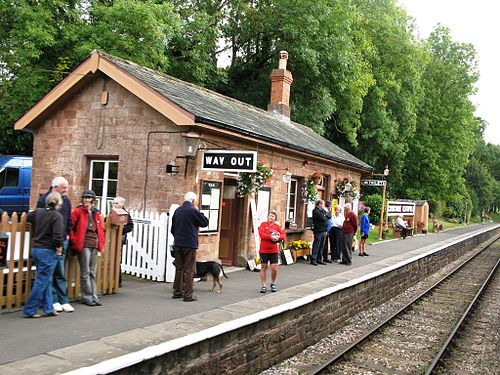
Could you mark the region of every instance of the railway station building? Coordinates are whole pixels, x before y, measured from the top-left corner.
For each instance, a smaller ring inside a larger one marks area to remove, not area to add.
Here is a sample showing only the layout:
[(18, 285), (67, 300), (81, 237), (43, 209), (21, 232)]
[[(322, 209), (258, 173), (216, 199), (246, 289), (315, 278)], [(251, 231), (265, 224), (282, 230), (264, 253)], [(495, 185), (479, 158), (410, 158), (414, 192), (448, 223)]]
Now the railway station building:
[[(271, 95), (267, 111), (102, 52), (95, 51), (15, 123), (15, 129), (32, 132), (34, 136), (31, 196), (30, 207), (34, 208), (39, 195), (45, 192), (54, 176), (62, 175), (68, 179), (70, 186), (69, 196), (75, 207), (82, 191), (90, 187), (97, 193), (99, 205), (104, 214), (109, 213), (111, 200), (118, 195), (127, 199), (127, 209), (166, 212), (173, 203), (181, 204), (186, 191), (195, 191), (199, 197), (198, 205), (209, 218), (210, 225), (200, 233), (199, 260), (220, 259), (224, 265), (243, 265), (255, 250), (252, 220), (264, 220), (269, 209), (278, 210), (278, 223), (287, 227), (288, 239), (309, 238), (313, 236), (308, 228), (313, 204), (303, 199), (307, 182), (314, 176), (319, 198), (330, 200), (337, 198), (337, 185), (348, 178), (360, 187), (361, 175), (372, 173), (372, 167), (345, 151), (307, 127), (290, 120), (289, 102), (292, 74), (286, 68), (287, 57), (285, 52), (280, 57), (279, 67), (271, 72)], [(255, 196), (255, 206), (252, 213), (253, 199), (237, 195), (238, 174), (255, 167), (259, 162), (273, 170), (273, 174)]]

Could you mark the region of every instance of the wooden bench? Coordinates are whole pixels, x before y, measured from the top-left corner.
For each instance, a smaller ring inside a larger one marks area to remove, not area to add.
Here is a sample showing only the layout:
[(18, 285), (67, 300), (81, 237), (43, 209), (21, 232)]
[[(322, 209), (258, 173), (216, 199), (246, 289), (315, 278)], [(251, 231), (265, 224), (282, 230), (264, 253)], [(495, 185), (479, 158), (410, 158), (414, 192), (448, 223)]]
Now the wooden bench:
[[(402, 235), (401, 236), (402, 230), (395, 226), (393, 229), (393, 237), (396, 238), (400, 238)], [(407, 231), (407, 236), (413, 236), (414, 234), (414, 228), (412, 227), (407, 227), (408, 233)]]

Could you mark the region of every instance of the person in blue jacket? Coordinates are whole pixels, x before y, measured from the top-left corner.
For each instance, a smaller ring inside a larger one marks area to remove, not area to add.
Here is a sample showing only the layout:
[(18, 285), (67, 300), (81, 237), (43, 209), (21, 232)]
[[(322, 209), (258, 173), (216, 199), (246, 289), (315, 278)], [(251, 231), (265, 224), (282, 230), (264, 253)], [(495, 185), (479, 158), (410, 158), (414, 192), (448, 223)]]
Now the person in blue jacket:
[(193, 280), (195, 272), (196, 251), (199, 246), (199, 241), (198, 237), (199, 231), (199, 227), (207, 227), (209, 222), (206, 216), (201, 213), (195, 205), (197, 195), (193, 192), (188, 192), (185, 195), (183, 204), (176, 209), (172, 217), (172, 221), (171, 232), (174, 237), (175, 263), (176, 270), (173, 288), (173, 299), (178, 299), (183, 298), (183, 302), (190, 302), (198, 300), (193, 295)]
[(367, 240), (370, 228), (370, 223), (369, 216), (370, 210), (369, 206), (364, 208), (364, 213), (361, 218), (360, 230), (361, 234), (361, 239), (359, 249), (359, 256), (367, 256), (370, 255), (366, 253), (365, 248), (366, 238)]

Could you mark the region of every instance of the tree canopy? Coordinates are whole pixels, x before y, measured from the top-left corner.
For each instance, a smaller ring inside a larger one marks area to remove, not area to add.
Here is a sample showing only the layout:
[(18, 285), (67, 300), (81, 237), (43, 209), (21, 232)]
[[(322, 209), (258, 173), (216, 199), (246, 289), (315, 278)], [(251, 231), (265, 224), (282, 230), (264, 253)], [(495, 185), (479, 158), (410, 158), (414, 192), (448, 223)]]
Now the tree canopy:
[[(456, 210), (473, 205), (475, 213), (499, 204), (500, 146), (484, 143), (482, 130), (487, 120), (474, 117), (474, 106), (469, 98), (474, 93), (479, 75), (474, 46), (453, 41), (447, 28), (440, 26), (424, 41), (414, 33), (414, 22), (394, 0), (85, 0), (1, 0), (0, 6), (0, 154), (30, 154), (32, 141), (29, 133), (14, 133), (12, 124), (96, 48), (263, 108), (267, 108), (270, 85), (269, 74), (277, 65), (278, 51), (287, 50), (289, 54), (288, 68), (294, 76), (291, 95), (292, 119), (311, 128), (379, 170), (390, 165), (389, 192), (393, 197), (427, 199), (433, 203), (443, 202)], [(228, 61), (228, 66), (217, 66), (221, 57)]]

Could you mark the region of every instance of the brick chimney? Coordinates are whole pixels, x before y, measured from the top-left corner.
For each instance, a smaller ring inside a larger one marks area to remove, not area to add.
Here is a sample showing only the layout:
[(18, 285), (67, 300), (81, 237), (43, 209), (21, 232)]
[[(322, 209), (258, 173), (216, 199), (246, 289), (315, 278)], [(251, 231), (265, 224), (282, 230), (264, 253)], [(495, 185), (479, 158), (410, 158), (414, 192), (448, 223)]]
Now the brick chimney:
[(283, 121), (290, 122), (290, 109), (289, 105), (290, 93), (290, 87), (293, 80), (291, 72), (286, 69), (288, 54), (286, 51), (280, 51), (279, 65), (278, 69), (273, 69), (270, 76), (271, 82), (271, 89), (270, 102), (268, 106), (268, 111), (274, 114), (278, 118)]

